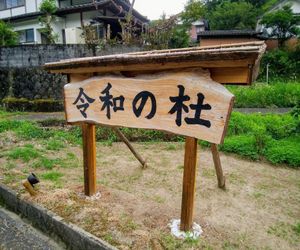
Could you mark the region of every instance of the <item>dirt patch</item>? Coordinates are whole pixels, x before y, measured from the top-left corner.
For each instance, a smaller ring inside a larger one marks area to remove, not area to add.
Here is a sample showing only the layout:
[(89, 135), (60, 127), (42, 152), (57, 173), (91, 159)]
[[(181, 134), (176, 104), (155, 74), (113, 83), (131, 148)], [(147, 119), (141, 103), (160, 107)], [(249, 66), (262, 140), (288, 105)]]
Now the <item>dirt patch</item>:
[[(195, 221), (202, 226), (204, 233), (199, 241), (178, 241), (171, 237), (168, 224), (172, 219), (180, 217), (184, 149), (184, 143), (134, 143), (135, 148), (147, 159), (149, 167), (144, 171), (123, 143), (115, 143), (111, 146), (105, 146), (99, 143), (97, 147), (97, 175), (98, 187), (101, 197), (95, 200), (87, 199), (83, 196), (83, 174), (81, 166), (82, 156), (80, 147), (66, 147), (57, 152), (49, 151), (42, 151), (49, 158), (64, 158), (68, 153), (72, 153), (76, 156), (68, 165), (56, 166), (50, 170), (61, 173), (61, 177), (43, 179), (39, 185), (39, 195), (33, 198), (23, 191), (20, 181), (26, 174), (32, 170), (39, 176), (50, 171), (42, 167), (33, 169), (29, 163), (25, 163), (2, 156), (0, 170), (6, 184), (20, 191), (23, 198), (41, 204), (88, 231), (121, 249), (282, 249), (299, 249), (300, 237), (297, 226), (300, 222), (300, 171), (284, 167), (274, 167), (268, 164), (247, 161), (228, 155), (221, 154), (221, 159), (227, 182), (227, 187), (226, 191), (218, 189), (211, 153), (206, 149), (199, 149), (195, 212)], [(43, 147), (41, 143), (35, 142), (36, 148)], [(7, 162), (19, 163), (9, 167)], [(10, 146), (15, 148), (18, 142)], [(5, 145), (5, 150), (9, 150), (9, 146)], [(12, 172), (13, 176), (7, 177)]]

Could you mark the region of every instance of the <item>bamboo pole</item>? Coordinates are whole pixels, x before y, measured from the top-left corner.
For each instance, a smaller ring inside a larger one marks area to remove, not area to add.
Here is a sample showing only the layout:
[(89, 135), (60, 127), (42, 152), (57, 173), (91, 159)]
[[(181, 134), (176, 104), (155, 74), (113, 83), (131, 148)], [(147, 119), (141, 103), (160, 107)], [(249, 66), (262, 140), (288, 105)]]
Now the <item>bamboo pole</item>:
[(183, 177), (182, 205), (181, 210), (181, 221), (180, 230), (185, 231), (189, 231), (192, 229), (193, 219), (194, 200), (195, 194), (196, 169), (197, 165), (197, 138), (186, 137), (185, 144), (184, 172)]
[(142, 168), (146, 168), (147, 167), (146, 162), (141, 156), (134, 148), (124, 134), (117, 128), (113, 127), (112, 129), (127, 146), (139, 162), (141, 163), (142, 167)]
[(218, 181), (218, 187), (224, 189), (225, 189), (225, 176), (224, 178), (222, 167), (219, 153), (218, 148), (216, 144), (211, 143), (211, 149), (213, 157), (214, 164)]

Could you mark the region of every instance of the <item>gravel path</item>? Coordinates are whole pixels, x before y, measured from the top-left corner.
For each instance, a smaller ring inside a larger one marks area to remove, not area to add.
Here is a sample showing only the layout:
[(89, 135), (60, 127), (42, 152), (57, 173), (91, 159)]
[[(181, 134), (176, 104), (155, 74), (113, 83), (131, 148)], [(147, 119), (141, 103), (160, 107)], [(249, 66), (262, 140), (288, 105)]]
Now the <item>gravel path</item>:
[(65, 249), (60, 245), (50, 238), (46, 236), (39, 231), (34, 228), (29, 224), (28, 224), (15, 214), (11, 212), (7, 211), (7, 210), (0, 206), (0, 250), (34, 250), (36, 249), (41, 250), (49, 250), (51, 249), (56, 250)]

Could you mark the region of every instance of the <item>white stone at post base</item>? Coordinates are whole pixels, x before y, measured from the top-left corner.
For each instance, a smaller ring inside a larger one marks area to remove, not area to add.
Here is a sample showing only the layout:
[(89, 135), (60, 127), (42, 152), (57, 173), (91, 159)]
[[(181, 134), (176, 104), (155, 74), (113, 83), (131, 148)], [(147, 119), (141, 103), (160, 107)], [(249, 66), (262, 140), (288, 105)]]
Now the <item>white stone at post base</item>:
[(180, 228), (180, 219), (173, 219), (170, 223), (169, 225), (171, 229), (171, 234), (177, 238), (182, 239), (190, 238), (193, 239), (198, 239), (203, 232), (201, 226), (194, 222), (192, 226), (192, 230), (187, 232), (181, 231)]

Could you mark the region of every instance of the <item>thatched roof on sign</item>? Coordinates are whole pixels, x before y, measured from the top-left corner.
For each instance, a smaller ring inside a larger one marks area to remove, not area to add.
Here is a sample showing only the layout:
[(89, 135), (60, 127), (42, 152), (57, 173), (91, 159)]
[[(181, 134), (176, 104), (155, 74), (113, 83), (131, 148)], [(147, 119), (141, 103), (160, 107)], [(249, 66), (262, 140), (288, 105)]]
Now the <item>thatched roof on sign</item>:
[(138, 71), (152, 71), (184, 68), (199, 67), (211, 69), (212, 68), (237, 68), (248, 67), (255, 71), (258, 66), (259, 59), (264, 52), (266, 47), (264, 42), (253, 42), (218, 46), (208, 47), (198, 47), (178, 49), (148, 51), (124, 54), (90, 57), (64, 60), (52, 63), (48, 63), (45, 65), (45, 69), (55, 73), (82, 73), (105, 72), (110, 72), (123, 71), (127, 72)]

